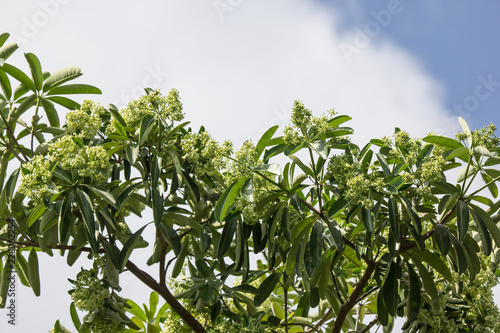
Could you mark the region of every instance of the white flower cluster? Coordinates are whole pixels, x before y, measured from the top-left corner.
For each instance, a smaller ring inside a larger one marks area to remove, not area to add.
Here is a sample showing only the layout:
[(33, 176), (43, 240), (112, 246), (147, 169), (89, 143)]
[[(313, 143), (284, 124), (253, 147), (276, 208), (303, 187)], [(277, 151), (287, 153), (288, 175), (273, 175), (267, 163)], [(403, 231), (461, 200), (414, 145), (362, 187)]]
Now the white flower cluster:
[(173, 121), (181, 121), (184, 117), (182, 112), (183, 106), (181, 102), (180, 103), (179, 93), (176, 89), (172, 89), (166, 96), (162, 96), (159, 90), (157, 90), (153, 93), (145, 95), (139, 99), (131, 101), (126, 107), (120, 110), (120, 114), (127, 124), (128, 127), (135, 128), (139, 126), (143, 118), (149, 115), (157, 115), (161, 118)]
[(52, 161), (57, 162), (63, 167), (67, 169), (77, 169), (80, 176), (83, 177), (89, 177), (95, 181), (100, 182), (106, 180), (106, 172), (110, 165), (109, 160), (109, 156), (106, 150), (101, 146), (84, 146), (80, 148), (73, 140), (71, 136), (66, 135), (50, 145), (48, 158)]
[(221, 146), (217, 141), (212, 138), (208, 132), (205, 131), (200, 133), (189, 133), (181, 138), (181, 143), (183, 154), (183, 158), (193, 165), (194, 173), (199, 177), (206, 175), (211, 176), (220, 171), (225, 167), (226, 164), (225, 159), (232, 154), (232, 143), (229, 141), (225, 141)]
[(86, 139), (90, 139), (94, 138), (101, 126), (102, 122), (102, 117), (107, 111), (99, 104), (89, 100), (84, 100), (79, 110), (74, 110), (69, 112), (66, 117), (66, 132), (71, 135)]
[[(287, 125), (284, 130), (283, 138), (285, 143), (290, 144), (298, 144), (306, 142), (312, 142), (319, 136), (326, 133), (330, 129), (328, 116), (324, 115), (317, 117), (313, 117), (311, 110), (305, 108), (303, 103), (296, 100), (293, 107), (292, 112), (291, 124)], [(333, 109), (328, 111), (330, 116), (336, 115)]]
[(40, 155), (36, 155), (30, 162), (22, 164), (20, 184), (18, 190), (24, 194), (36, 204), (40, 204), (43, 200), (53, 194), (58, 193), (55, 187), (51, 182), (52, 174), (50, 170), (50, 166), (51, 162), (47, 159)]
[(83, 270), (77, 275), (77, 279), (75, 283), (75, 287), (71, 294), (71, 298), (77, 308), (83, 311), (92, 311), (98, 307), (103, 306), (107, 297), (109, 296), (109, 291), (108, 287), (104, 286), (100, 280), (91, 271)]
[[(440, 293), (440, 304), (442, 310), (446, 307), (446, 298), (452, 296), (458, 298), (453, 292), (461, 285), (461, 295), (467, 295), (463, 299), (463, 303), (469, 307), (464, 316), (453, 318), (446, 316), (446, 311), (441, 311), (435, 315), (431, 310), (427, 309), (426, 302), (422, 302), (422, 307), (417, 317), (417, 321), (428, 327), (427, 332), (434, 333), (443, 332), (447, 333), (458, 332), (462, 329), (466, 329), (471, 322), (474, 326), (474, 332), (489, 333), (500, 333), (500, 312), (494, 301), (493, 289), (498, 283), (498, 277), (493, 270), (491, 266), (490, 258), (486, 256), (481, 256), (482, 268), (473, 281), (470, 281), (469, 275), (453, 272), (453, 281), (447, 282), (444, 280), (436, 285)], [(438, 272), (434, 271), (434, 275), (438, 276)], [(480, 315), (485, 321), (479, 319)]]

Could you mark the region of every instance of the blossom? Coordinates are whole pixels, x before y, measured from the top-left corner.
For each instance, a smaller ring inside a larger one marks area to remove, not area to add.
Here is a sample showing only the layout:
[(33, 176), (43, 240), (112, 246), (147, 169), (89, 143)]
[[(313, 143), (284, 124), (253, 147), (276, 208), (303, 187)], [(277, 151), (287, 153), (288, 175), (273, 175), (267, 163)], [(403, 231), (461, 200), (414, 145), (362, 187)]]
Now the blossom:
[(32, 200), (36, 204), (40, 204), (44, 199), (49, 197), (53, 194), (57, 193), (55, 186), (51, 183), (52, 175), (50, 168), (51, 161), (38, 154), (29, 162), (22, 164), (21, 171), (21, 178), (19, 188), (18, 190)]
[(66, 132), (70, 135), (75, 135), (82, 138), (89, 139), (94, 138), (101, 126), (102, 122), (101, 116), (103, 116), (107, 111), (99, 104), (89, 100), (85, 100), (79, 109), (68, 112), (66, 119)]
[(217, 141), (212, 138), (208, 132), (204, 131), (199, 133), (189, 133), (181, 138), (181, 143), (183, 154), (183, 158), (192, 164), (194, 169), (194, 173), (199, 177), (206, 175), (210, 176), (220, 171), (226, 164), (225, 159), (232, 154), (232, 143), (229, 141), (225, 141), (221, 146)]
[(159, 90), (157, 90), (152, 93), (147, 94), (136, 100), (131, 101), (126, 107), (120, 110), (120, 114), (129, 127), (135, 128), (139, 126), (142, 120), (148, 115), (155, 115), (163, 119), (173, 121), (181, 121), (184, 117), (182, 112), (183, 108), (181, 101), (180, 103), (179, 93), (176, 89), (172, 89), (166, 96), (162, 96)]
[[(298, 144), (306, 142), (311, 142), (320, 136), (327, 133), (330, 129), (329, 118), (326, 114), (319, 117), (314, 117), (311, 110), (307, 109), (302, 102), (296, 100), (292, 110), (291, 123), (285, 127), (283, 134), (283, 139), (286, 144)], [(333, 109), (328, 111), (330, 116), (336, 115)]]
[(71, 298), (77, 308), (83, 311), (92, 311), (98, 307), (103, 306), (107, 297), (109, 296), (109, 290), (97, 277), (93, 271), (83, 270), (77, 275), (77, 279), (75, 282), (75, 287), (71, 294)]
[(78, 170), (80, 176), (85, 177), (89, 177), (95, 181), (103, 181), (106, 179), (105, 172), (110, 165), (108, 153), (102, 146), (88, 146), (78, 147), (70, 135), (66, 135), (49, 146), (49, 154), (48, 158), (52, 161), (59, 163), (63, 167), (67, 169), (74, 168)]
[[(489, 125), (476, 130), (471, 132), (473, 147), (477, 147), (480, 146), (490, 150), (497, 148), (500, 142), (500, 139), (495, 135), (496, 127), (492, 122)], [(468, 134), (464, 133), (458, 133), (456, 136), (457, 140), (463, 141), (467, 141)]]

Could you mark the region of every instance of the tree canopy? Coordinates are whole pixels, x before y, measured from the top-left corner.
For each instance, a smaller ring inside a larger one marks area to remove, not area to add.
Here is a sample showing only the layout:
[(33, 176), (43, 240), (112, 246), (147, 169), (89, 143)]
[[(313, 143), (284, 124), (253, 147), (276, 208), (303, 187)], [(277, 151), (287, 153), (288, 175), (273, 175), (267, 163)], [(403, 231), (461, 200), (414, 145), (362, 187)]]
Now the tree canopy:
[[(280, 132), (277, 125), (268, 129), (256, 143), (248, 141), (236, 150), (229, 141), (218, 143), (205, 128), (192, 129), (185, 119), (178, 90), (163, 93), (146, 87), (144, 96), (121, 109), (86, 100), (80, 104), (67, 96), (75, 94), (101, 94), (95, 86), (69, 82), (81, 76), (79, 67), (65, 67), (51, 74), (43, 71), (37, 56), (25, 53), (29, 69), (27, 74), (7, 61), (18, 45), (8, 42), (8, 33), (0, 36), (0, 231), (0, 306), (8, 304), (9, 277), (15, 269), (20, 283), (30, 287), (36, 296), (41, 295), (38, 256), (60, 254), (72, 266), (82, 253), (93, 259), (93, 266), (83, 269), (72, 281), (70, 312), (77, 331), (83, 332), (367, 332), (379, 325), (384, 333), (392, 330), (396, 317), (405, 317), (404, 332), (500, 332), (500, 313), (493, 301), (492, 287), (497, 284), (500, 239), (498, 190), (500, 149), (493, 124), (471, 132), (463, 118), (459, 118), (463, 131), (452, 138), (431, 133), (422, 139), (411, 138), (406, 131), (396, 128), (394, 133), (359, 146), (349, 140), (353, 130), (345, 125), (351, 118), (331, 110), (317, 117), (299, 101), (293, 103), (291, 122)], [(121, 294), (120, 275), (127, 270), (151, 290), (150, 302), (142, 307)], [(129, 258), (136, 249), (147, 249), (150, 256), (141, 263)], [(62, 107), (68, 109), (65, 122), (61, 124), (58, 111)], [(53, 332), (68, 332), (57, 320)], [(154, 232), (153, 239), (141, 236), (146, 228)], [(156, 277), (146, 272), (147, 265), (155, 268)]]

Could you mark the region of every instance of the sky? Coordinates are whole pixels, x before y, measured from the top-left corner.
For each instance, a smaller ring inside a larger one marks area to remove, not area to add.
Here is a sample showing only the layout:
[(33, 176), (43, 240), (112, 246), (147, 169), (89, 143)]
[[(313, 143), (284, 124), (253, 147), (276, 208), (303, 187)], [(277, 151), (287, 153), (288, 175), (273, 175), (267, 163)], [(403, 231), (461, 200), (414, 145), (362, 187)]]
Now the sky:
[[(187, 119), (195, 130), (202, 125), (218, 140), (231, 139), (237, 147), (250, 138), (255, 142), (266, 129), (274, 125), (284, 126), (288, 121), (294, 100), (300, 100), (318, 116), (331, 108), (354, 118), (347, 124), (355, 129), (354, 141), (361, 145), (372, 139), (392, 134), (396, 126), (419, 138), (430, 132), (452, 135), (460, 129), (457, 118), (461, 116), (474, 128), (485, 126), (491, 121), (499, 123), (500, 81), (499, 2), (392, 0), (388, 1), (260, 0), (123, 1), (119, 2), (60, 0), (20, 1), (0, 0), (1, 32), (9, 32), (21, 47), (9, 60), (12, 64), (28, 70), (22, 52), (33, 52), (38, 56), (45, 71), (53, 72), (67, 65), (78, 65), (84, 74), (78, 81), (98, 86), (104, 94), (90, 97), (104, 105), (112, 103), (120, 107), (141, 95), (144, 87), (160, 88), (165, 93), (174, 88), (179, 89)], [(70, 269), (57, 255), (53, 258), (41, 257), (42, 297), (36, 298), (29, 289), (19, 287), (18, 325), (14, 328), (6, 325), (5, 310), (0, 310), (0, 332), (48, 331), (57, 319), (71, 328), (67, 277), (74, 277), (82, 265), (88, 267), (86, 260), (80, 260)], [(123, 276), (124, 295), (144, 303), (149, 293), (129, 276)]]

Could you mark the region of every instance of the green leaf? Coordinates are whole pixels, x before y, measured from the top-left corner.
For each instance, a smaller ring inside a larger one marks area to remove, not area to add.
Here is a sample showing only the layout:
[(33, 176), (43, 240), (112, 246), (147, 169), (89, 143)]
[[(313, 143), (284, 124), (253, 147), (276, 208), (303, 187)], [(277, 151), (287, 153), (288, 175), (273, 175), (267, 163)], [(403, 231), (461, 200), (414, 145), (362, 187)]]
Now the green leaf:
[(12, 121), (16, 121), (21, 115), (35, 104), (37, 98), (35, 94), (28, 96), (16, 109), (11, 110), (12, 114), (11, 113), (10, 117)]
[(94, 253), (97, 254), (99, 250), (99, 244), (97, 238), (96, 222), (93, 211), (93, 206), (91, 201), (87, 194), (81, 190), (77, 189), (75, 194), (75, 198), (77, 203), (78, 208), (82, 215), (87, 238)]
[(25, 57), (30, 67), (31, 72), (34, 84), (36, 88), (36, 90), (40, 91), (41, 90), (44, 78), (43, 79), (43, 74), (40, 62), (37, 56), (32, 53), (25, 53)]
[(140, 306), (138, 305), (133, 301), (129, 299), (126, 300), (128, 306), (126, 309), (127, 312), (129, 312), (140, 319), (142, 321), (146, 323), (148, 322), (148, 320), (146, 314)]
[(245, 182), (242, 187), (241, 190), (241, 194), (244, 199), (249, 202), (254, 202), (253, 189), (253, 175), (251, 175)]
[(141, 145), (145, 142), (154, 126), (154, 116), (146, 116), (142, 121), (141, 123), (139, 135), (139, 145)]
[(408, 310), (407, 320), (402, 329), (408, 328), (413, 322), (416, 318), (419, 312), (420, 308), (421, 300), (421, 296), (420, 281), (418, 276), (409, 263), (408, 262), (407, 267), (409, 275), (409, 283), (408, 302), (407, 306)]
[(340, 115), (338, 116), (337, 116), (328, 121), (329, 126), (333, 128), (333, 127), (337, 127), (339, 125), (352, 119), (350, 116), (344, 115)]
[(110, 192), (100, 189), (95, 186), (85, 184), (82, 185), (87, 188), (99, 197), (114, 207), (117, 208), (117, 201), (116, 199)]
[(10, 81), (4, 71), (0, 69), (0, 84), (4, 93), (4, 96), (8, 99), (10, 99), (12, 95), (12, 90), (11, 86)]
[[(127, 127), (127, 124), (120, 114), (117, 108), (117, 107), (112, 104), (109, 105), (109, 110), (112, 115), (118, 122), (122, 127)], [(125, 135), (126, 137), (126, 134)]]
[[(5, 34), (1, 34), (3, 35), (0, 35), (0, 59), (7, 60), (18, 48), (19, 47), (17, 43), (13, 42), (11, 42), (6, 44), (2, 44), (6, 41), (5, 40), (4, 38)], [(0, 66), (2, 65), (1, 63)]]
[(66, 82), (74, 79), (82, 75), (80, 68), (75, 66), (68, 66), (58, 70), (48, 77), (43, 86), (43, 92), (46, 92)]
[(415, 211), (411, 203), (407, 198), (403, 196), (399, 196), (403, 205), (407, 211), (408, 215), (413, 223), (413, 227), (414, 226), (417, 233), (420, 234), (422, 233), (422, 226), (420, 218), (416, 212)]
[(0, 34), (0, 47), (4, 45), (5, 41), (9, 38), (10, 34), (8, 33), (4, 33)]
[(475, 221), (478, 230), (481, 238), (483, 247), (484, 247), (484, 251), (486, 255), (490, 255), (490, 254), (492, 250), (492, 242), (489, 231), (488, 230), (484, 222), (474, 210), (471, 210), (470, 212), (474, 221)]
[(265, 148), (269, 143), (279, 126), (277, 125), (268, 129), (262, 136), (259, 140), (256, 146), (256, 150), (255, 159), (257, 161), (261, 155)]
[(80, 109), (81, 105), (78, 103), (68, 98), (60, 96), (49, 96), (43, 99), (48, 100), (49, 100), (62, 106), (70, 110)]
[(124, 245), (120, 253), (119, 260), (118, 262), (119, 266), (118, 268), (120, 272), (123, 271), (123, 270), (127, 263), (129, 257), (132, 252), (138, 243), (140, 239), (140, 236), (145, 228), (148, 226), (144, 224), (144, 226), (134, 233), (127, 241)]
[(328, 219), (328, 226), (331, 234), (334, 241), (334, 245), (341, 254), (343, 252), (344, 248), (343, 236), (339, 227), (336, 221), (332, 218), (333, 219)]
[[(493, 172), (489, 171), (490, 172), (486, 173), (481, 172), (481, 175), (485, 183), (485, 184), (489, 184), (488, 187), (488, 189), (493, 197), (493, 198), (497, 198), (498, 196), (498, 188), (495, 182), (491, 182), (493, 181), (493, 178), (489, 175)], [(499, 176), (497, 175), (496, 175), (495, 178)], [(495, 171), (497, 170), (492, 170)]]
[(222, 303), (219, 299), (212, 307), (211, 312), (210, 318), (211, 318), (212, 323), (214, 323), (219, 315), (221, 311), (222, 307)]
[(258, 293), (258, 289), (251, 285), (246, 284), (243, 284), (230, 288), (232, 291), (240, 291), (246, 293), (250, 293), (254, 295), (257, 295)]
[(225, 223), (222, 234), (220, 238), (220, 239), (217, 250), (217, 257), (221, 259), (229, 248), (233, 240), (233, 239), (237, 224), (237, 218), (233, 218), (231, 219)]
[(28, 279), (31, 287), (33, 291), (36, 296), (40, 296), (40, 287), (39, 266), (38, 261), (37, 254), (34, 248), (30, 251), (30, 253), (28, 259)]
[(189, 237), (184, 237), (182, 244), (181, 249), (177, 257), (176, 261), (172, 270), (172, 278), (176, 278), (180, 273), (181, 272), (184, 265), (184, 261), (189, 249)]
[(450, 160), (454, 158), (459, 158), (463, 160), (466, 160), (468, 157), (469, 151), (470, 150), (466, 147), (461, 146), (461, 147), (454, 149), (446, 158), (446, 160)]
[(28, 226), (29, 227), (35, 222), (42, 216), (46, 209), (45, 205), (44, 204), (40, 204), (42, 205), (37, 206), (30, 215), (27, 222)]
[(185, 216), (181, 214), (172, 213), (169, 213), (165, 214), (166, 219), (167, 218), (172, 218), (175, 222), (177, 224), (183, 226), (187, 226), (201, 233), (204, 233), (205, 231), (202, 225), (198, 222), (189, 217)]
[(384, 174), (386, 177), (391, 175), (391, 171), (390, 171), (388, 163), (384, 156), (380, 153), (377, 153), (376, 156), (379, 162), (379, 163), (383, 170)]
[(329, 217), (333, 217), (337, 215), (339, 213), (343, 211), (346, 207), (350, 205), (351, 201), (347, 201), (345, 198), (341, 197), (339, 197), (330, 207), (328, 210), (328, 215)]
[(395, 261), (391, 261), (389, 270), (382, 289), (384, 299), (384, 303), (387, 308), (387, 312), (392, 316), (396, 316), (396, 313), (398, 301), (398, 289), (397, 268), (397, 264)]
[(156, 226), (158, 226), (161, 222), (163, 217), (164, 209), (164, 201), (163, 196), (157, 188), (152, 189), (152, 204), (154, 221)]
[(72, 191), (63, 199), (59, 213), (58, 224), (58, 233), (59, 241), (62, 245), (66, 241), (68, 232), (70, 227), (72, 223), (72, 210), (73, 200), (74, 196)]
[(82, 333), (84, 332), (79, 330), (79, 329), (81, 325), (81, 322), (78, 315), (76, 308), (73, 302), (70, 305), (70, 314), (72, 321), (74, 325), (80, 333)]
[(312, 262), (315, 268), (319, 268), (321, 260), (322, 249), (323, 243), (323, 224), (321, 221), (317, 221), (313, 227), (311, 233), (310, 244), (311, 256)]
[(398, 205), (397, 201), (394, 197), (390, 197), (388, 204), (389, 213), (390, 229), (391, 232), (395, 238), (398, 243), (400, 238), (400, 233), (399, 229), (400, 225), (399, 216)]
[(149, 308), (152, 315), (153, 316), (155, 315), (158, 303), (159, 303), (159, 294), (155, 291), (154, 291), (150, 293), (149, 306), (150, 304)]
[(163, 222), (160, 226), (161, 231), (164, 236), (169, 244), (169, 245), (173, 248), (175, 256), (179, 254), (181, 249), (181, 241), (175, 229), (168, 225), (164, 223)]
[(468, 260), (466, 254), (462, 245), (452, 234), (451, 236), (452, 242), (455, 250), (456, 258), (457, 262), (456, 263), (458, 267), (458, 271), (460, 274), (465, 273), (468, 267)]
[(457, 213), (457, 224), (459, 235), (459, 241), (462, 242), (464, 238), (467, 233), (470, 218), (469, 213), (469, 209), (467, 203), (461, 200), (459, 200), (456, 205)]
[(246, 179), (243, 178), (236, 181), (227, 188), (217, 202), (214, 212), (216, 220), (220, 222), (224, 219), (229, 209), (233, 203), (237, 196)]
[(72, 136), (71, 138), (74, 143), (81, 149), (85, 146), (84, 145), (82, 141), (80, 140), (81, 139), (75, 136)]
[(203, 259), (198, 259), (200, 260), (196, 260), (195, 264), (197, 269), (205, 278), (208, 278), (210, 276), (211, 270), (209, 266), (207, 264)]
[(69, 85), (59, 86), (52, 89), (48, 92), (48, 95), (56, 95), (79, 94), (102, 94), (101, 90), (93, 86), (85, 84), (67, 84)]
[(469, 147), (472, 147), (473, 143), (472, 139), (472, 135), (468, 125), (465, 120), (461, 117), (458, 118), (458, 119), (463, 131), (467, 136)]
[(383, 290), (379, 290), (378, 294), (377, 295), (377, 311), (378, 319), (380, 323), (384, 327), (388, 325), (388, 315), (387, 308), (384, 301), (384, 295)]
[(254, 167), (253, 170), (256, 171), (261, 171), (271, 173), (275, 175), (279, 175), (281, 174), (281, 170), (280, 165), (276, 163), (271, 163), (273, 164), (262, 164)]
[(315, 176), (313, 171), (307, 166), (297, 157), (293, 155), (289, 155), (289, 157), (295, 164), (299, 166), (302, 171), (307, 175), (313, 177)]
[(35, 85), (34, 84), (32, 80), (23, 72), (17, 68), (9, 64), (5, 63), (2, 67), (3, 70), (24, 85), (29, 89), (34, 92), (36, 91)]
[(254, 305), (257, 307), (264, 303), (272, 292), (279, 281), (281, 277), (281, 273), (274, 273), (270, 275), (261, 283), (261, 284), (258, 289), (258, 292), (254, 299)]
[(438, 136), (432, 135), (424, 138), (423, 137), (423, 141), (437, 145), (455, 149), (459, 148), (464, 147), (461, 143), (453, 139), (443, 136)]
[(422, 262), (426, 262), (433, 268), (440, 273), (443, 277), (449, 281), (452, 281), (452, 276), (450, 271), (448, 267), (441, 259), (438, 255), (431, 252), (429, 250), (421, 251), (417, 248), (413, 248), (407, 251), (411, 257)]
[(451, 239), (450, 234), (447, 227), (445, 225), (441, 224), (437, 224), (434, 229), (434, 236), (439, 249), (444, 258), (445, 258), (449, 251), (451, 243)]
[(313, 149), (316, 153), (324, 159), (326, 160), (328, 159), (329, 149), (325, 141), (320, 139), (321, 140), (317, 140), (312, 143), (309, 144), (309, 147)]
[(372, 233), (373, 231), (373, 218), (371, 210), (364, 207), (362, 207), (362, 220), (366, 230), (368, 233)]
[[(481, 208), (475, 205), (471, 204), (470, 203), (471, 208), (482, 221), (488, 230), (495, 243), (499, 248), (500, 246), (500, 230), (492, 219), (490, 215)], [(473, 216), (474, 218), (474, 213)]]
[(438, 291), (436, 287), (434, 279), (429, 271), (424, 266), (421, 262), (417, 260), (413, 260), (413, 261), (417, 267), (425, 289), (430, 299), (430, 304), (432, 312), (436, 315), (440, 314), (441, 309)]
[(58, 114), (53, 103), (45, 99), (41, 99), (41, 103), (44, 110), (51, 126), (56, 127), (60, 127), (60, 124)]

